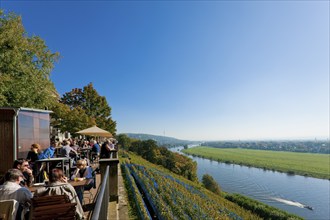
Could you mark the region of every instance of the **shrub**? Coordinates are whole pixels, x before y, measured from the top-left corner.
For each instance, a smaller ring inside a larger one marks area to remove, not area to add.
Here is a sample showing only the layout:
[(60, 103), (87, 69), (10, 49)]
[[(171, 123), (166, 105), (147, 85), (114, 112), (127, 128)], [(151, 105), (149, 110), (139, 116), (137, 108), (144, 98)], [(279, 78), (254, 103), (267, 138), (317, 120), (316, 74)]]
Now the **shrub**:
[(208, 174), (204, 174), (202, 178), (202, 182), (205, 188), (216, 194), (220, 195), (221, 191), (220, 187), (216, 181), (214, 180), (212, 176)]

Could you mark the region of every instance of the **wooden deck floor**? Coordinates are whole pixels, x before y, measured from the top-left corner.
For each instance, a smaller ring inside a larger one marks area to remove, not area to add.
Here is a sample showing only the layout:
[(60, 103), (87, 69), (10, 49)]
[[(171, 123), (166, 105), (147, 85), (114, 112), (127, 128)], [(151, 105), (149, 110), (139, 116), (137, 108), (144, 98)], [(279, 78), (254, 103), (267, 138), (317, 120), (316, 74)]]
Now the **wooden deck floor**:
[(92, 212), (91, 212), (94, 208), (95, 204), (95, 200), (97, 196), (97, 192), (99, 188), (101, 180), (101, 176), (100, 174), (96, 174), (96, 189), (92, 188), (90, 191), (92, 195), (92, 198), (89, 193), (90, 192), (85, 191), (84, 193), (84, 197), (82, 207), (83, 205), (83, 209), (85, 212), (85, 217), (87, 217), (87, 219), (90, 219), (91, 216), (90, 216)]

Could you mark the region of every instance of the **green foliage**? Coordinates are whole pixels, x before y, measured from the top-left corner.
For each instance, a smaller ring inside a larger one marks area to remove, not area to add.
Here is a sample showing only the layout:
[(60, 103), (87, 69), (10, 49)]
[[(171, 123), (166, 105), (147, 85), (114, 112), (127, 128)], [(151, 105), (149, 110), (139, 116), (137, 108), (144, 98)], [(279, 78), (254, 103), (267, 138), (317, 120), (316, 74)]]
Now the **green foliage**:
[[(104, 96), (100, 96), (94, 87), (92, 83), (90, 83), (82, 89), (76, 88), (73, 89), (69, 92), (65, 93), (61, 99), (62, 103), (68, 106), (71, 111), (70, 115), (71, 113), (76, 115), (68, 119), (68, 121), (61, 122), (67, 124), (63, 126), (66, 130), (65, 131), (75, 132), (86, 127), (91, 124), (95, 124), (99, 127), (108, 131), (115, 135), (116, 131), (116, 122), (112, 120), (111, 115), (111, 108), (108, 104), (106, 99)], [(80, 123), (75, 123), (76, 118)], [(73, 122), (75, 126), (71, 128)]]
[(149, 139), (156, 141), (158, 145), (162, 146), (166, 146), (168, 147), (185, 145), (189, 144), (198, 143), (195, 141), (182, 140), (170, 137), (154, 135), (146, 134), (135, 133), (137, 134), (131, 133), (126, 133), (127, 136), (133, 139), (144, 140), (151, 140)]
[(128, 200), (130, 206), (129, 207), (129, 211), (130, 216), (134, 219), (140, 219), (144, 220), (145, 219), (149, 219), (149, 216), (145, 207), (142, 196), (141, 196), (133, 178), (130, 174), (130, 173), (127, 167), (122, 164), (121, 167), (122, 172), (124, 180), (125, 187), (126, 187), (129, 199)]
[(12, 13), (6, 15), (0, 10), (0, 106), (25, 107), (38, 108), (42, 109), (46, 108), (50, 108), (57, 102), (58, 96), (57, 92), (53, 84), (49, 78), (55, 62), (58, 58), (60, 54), (51, 52), (40, 37), (36, 36), (29, 37), (26, 32), (22, 24), (22, 18)]
[(293, 220), (295, 219), (298, 220), (303, 218), (297, 216), (275, 208), (262, 203), (244, 196), (237, 194), (229, 194), (225, 196), (225, 198), (237, 204), (242, 207), (255, 213), (261, 217), (263, 219), (289, 220), (287, 219)]
[(95, 124), (95, 121), (88, 116), (83, 109), (79, 107), (72, 109), (71, 109), (66, 105), (62, 103), (57, 103), (52, 109), (54, 113), (52, 115), (52, 120), (51, 122), (53, 127), (61, 130), (62, 131), (67, 131), (71, 133), (73, 135), (78, 131), (87, 127), (89, 127)]
[(183, 176), (188, 179), (193, 181), (197, 181), (197, 164), (191, 159), (181, 154), (171, 152), (167, 148), (163, 147), (158, 147), (156, 141), (152, 140), (147, 140), (143, 141), (139, 140), (134, 140), (129, 148), (130, 151), (135, 152), (142, 157), (147, 160), (155, 164), (161, 165), (166, 168), (175, 173)]
[(234, 148), (255, 149), (264, 150), (283, 151), (300, 152), (319, 153), (330, 154), (330, 144), (328, 140), (298, 140), (296, 141), (218, 141), (204, 142), (204, 146), (219, 148)]
[(205, 188), (216, 194), (220, 195), (221, 191), (220, 187), (216, 181), (214, 180), (212, 176), (208, 174), (204, 174), (202, 178), (202, 182)]
[(330, 169), (329, 165), (330, 161), (330, 155), (322, 154), (300, 153), (289, 152), (273, 151), (259, 150), (237, 149), (228, 149), (204, 147), (196, 147), (183, 150), (183, 152), (188, 154), (192, 154), (213, 160), (228, 163), (240, 164), (250, 166), (294, 174), (330, 179)]
[(161, 167), (150, 163), (142, 158), (137, 156), (132, 153), (129, 153), (131, 164), (127, 164), (126, 166), (130, 167), (129, 172), (133, 173), (137, 183), (141, 184), (141, 188), (146, 191), (146, 197), (150, 199), (152, 204), (156, 207), (157, 217), (164, 219), (244, 219), (261, 219), (256, 215), (229, 201), (220, 195), (216, 195), (200, 186), (199, 183), (192, 182), (178, 175), (176, 175)]
[(128, 148), (131, 144), (131, 139), (125, 134), (120, 134), (116, 136), (116, 140), (118, 141), (117, 145), (119, 149), (124, 149), (124, 150), (128, 149)]

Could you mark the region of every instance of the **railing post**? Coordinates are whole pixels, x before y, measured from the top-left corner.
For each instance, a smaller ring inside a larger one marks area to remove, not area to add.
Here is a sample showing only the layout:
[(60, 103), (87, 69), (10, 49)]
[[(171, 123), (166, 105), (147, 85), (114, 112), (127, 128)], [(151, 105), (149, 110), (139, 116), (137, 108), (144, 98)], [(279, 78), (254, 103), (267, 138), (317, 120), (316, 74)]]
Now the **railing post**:
[(103, 177), (107, 166), (109, 165), (109, 176), (108, 180), (109, 186), (109, 200), (112, 201), (117, 201), (118, 204), (118, 165), (119, 161), (120, 160), (111, 158), (112, 159), (100, 159), (99, 162), (100, 166), (101, 178)]

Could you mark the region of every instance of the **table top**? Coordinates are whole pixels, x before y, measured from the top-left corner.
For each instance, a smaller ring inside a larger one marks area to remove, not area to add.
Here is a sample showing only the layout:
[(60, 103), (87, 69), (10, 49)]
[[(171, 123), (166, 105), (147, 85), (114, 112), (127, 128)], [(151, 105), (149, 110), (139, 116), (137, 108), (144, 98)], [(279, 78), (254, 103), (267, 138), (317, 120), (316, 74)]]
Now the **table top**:
[(68, 160), (71, 158), (63, 157), (58, 157), (56, 158), (48, 158), (35, 161), (38, 162), (45, 162), (60, 161)]
[(81, 181), (73, 181), (71, 180), (67, 182), (70, 183), (73, 187), (80, 186), (88, 185), (89, 183), (92, 179), (85, 179)]
[[(81, 181), (77, 181), (69, 180), (68, 183), (70, 184), (74, 187), (78, 187), (88, 185), (89, 183), (92, 179), (86, 179)], [(45, 183), (37, 183), (27, 188), (32, 192), (34, 192), (38, 189), (44, 187), (46, 187)]]

